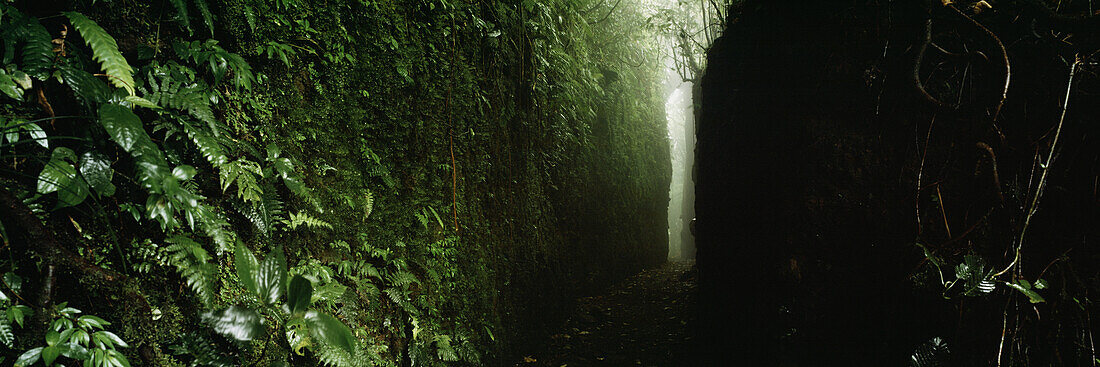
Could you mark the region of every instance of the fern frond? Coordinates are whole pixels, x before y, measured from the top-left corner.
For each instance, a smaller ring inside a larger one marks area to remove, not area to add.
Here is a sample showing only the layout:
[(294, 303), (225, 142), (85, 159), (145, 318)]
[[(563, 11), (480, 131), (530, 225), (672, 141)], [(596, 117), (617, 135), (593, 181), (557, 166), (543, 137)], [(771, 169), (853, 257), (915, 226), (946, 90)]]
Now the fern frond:
[(217, 280), (217, 268), (210, 262), (210, 257), (205, 249), (198, 243), (184, 236), (176, 235), (165, 239), (170, 244), (167, 248), (169, 263), (176, 267), (178, 272), (203, 303), (208, 306), (212, 304)]
[(258, 182), (258, 178), (263, 176), (262, 170), (257, 163), (241, 158), (236, 161), (221, 165), (220, 170), (221, 185), (223, 192), (229, 188), (232, 184), (236, 183), (238, 190), (238, 197), (246, 201), (250, 201), (257, 202), (262, 200), (263, 191)]
[(263, 237), (269, 237), (275, 228), (273, 224), (285, 222), (283, 207), (283, 203), (270, 191), (264, 191), (261, 201), (251, 202), (243, 202), (235, 205), (239, 213), (252, 223), (257, 232)]
[(14, 346), (15, 337), (12, 326), (9, 321), (6, 315), (0, 315), (0, 343), (1, 343), (9, 348), (13, 348)]
[(296, 213), (291, 213), (286, 224), (292, 230), (304, 225), (310, 228), (315, 229), (323, 228), (326, 229), (333, 229), (332, 225), (324, 221), (314, 217), (304, 211)]
[(209, 8), (209, 6), (205, 0), (194, 0), (195, 5), (199, 10), (200, 14), (203, 18), (203, 22), (209, 32), (210, 36), (214, 34), (213, 25), (213, 16)]
[(364, 215), (363, 220), (368, 219), (371, 214), (373, 210), (374, 202), (374, 193), (367, 189), (365, 197), (365, 202), (363, 210), (364, 210)]
[(185, 123), (184, 129), (188, 136), (192, 141), (206, 160), (214, 166), (218, 167), (226, 163), (228, 159), (224, 153), (224, 148), (219, 140), (214, 137), (203, 132)]
[(415, 283), (419, 283), (418, 278), (413, 274), (406, 271), (397, 271), (390, 275), (387, 279), (389, 282), (395, 286), (406, 288)]
[(240, 365), (230, 358), (220, 353), (214, 343), (198, 334), (193, 333), (181, 337), (179, 344), (171, 346), (172, 354), (179, 356), (183, 356), (190, 355), (192, 358), (188, 366), (193, 367), (228, 367)]
[(26, 16), (11, 9), (7, 15), (11, 16), (15, 25), (4, 38), (24, 43), (22, 50), (21, 69), (28, 74), (40, 80), (48, 79), (53, 63), (54, 55), (51, 40), (52, 38), (46, 28), (40, 24), (36, 18)]
[(945, 365), (950, 352), (945, 342), (939, 337), (934, 337), (919, 346), (913, 353), (910, 358), (910, 367), (939, 367)]
[(96, 23), (82, 14), (74, 12), (65, 12), (64, 14), (84, 39), (86, 44), (91, 48), (94, 59), (100, 63), (104, 72), (108, 75), (112, 84), (126, 90), (130, 95), (134, 95), (133, 69), (119, 51), (115, 39), (111, 36)]
[(183, 0), (168, 0), (177, 11), (177, 17), (179, 21), (184, 27), (188, 31), (188, 35), (193, 33), (190, 23), (190, 20), (188, 8), (186, 2)]
[(329, 345), (325, 343), (321, 343), (314, 351), (319, 361), (325, 366), (340, 367), (353, 367), (366, 366), (370, 365), (362, 349), (356, 349), (354, 355), (343, 349)]

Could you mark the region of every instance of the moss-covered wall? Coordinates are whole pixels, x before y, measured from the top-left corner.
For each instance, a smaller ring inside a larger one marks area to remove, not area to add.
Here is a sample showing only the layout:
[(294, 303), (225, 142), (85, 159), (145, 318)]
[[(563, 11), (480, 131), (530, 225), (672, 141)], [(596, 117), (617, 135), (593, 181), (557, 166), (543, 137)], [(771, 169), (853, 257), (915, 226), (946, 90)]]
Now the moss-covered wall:
[[(232, 138), (258, 150), (241, 154), (262, 157), (262, 148), (274, 143), (292, 160), (315, 199), (285, 196), (285, 213), (308, 211), (331, 226), (261, 234), (245, 217), (227, 209), (229, 220), (243, 242), (256, 249), (284, 246), (292, 270), (329, 272), (348, 289), (328, 309), (352, 327), (375, 364), (434, 365), (450, 359), (464, 365), (505, 363), (563, 317), (573, 298), (664, 259), (668, 249), (665, 216), (670, 165), (656, 61), (646, 55), (650, 34), (633, 25), (641, 16), (625, 7), (606, 18), (570, 1), (448, 1), (444, 0), (322, 1), (196, 1), (140, 2), (100, 0), (47, 6), (22, 1), (17, 7), (39, 18), (54, 33), (62, 24), (45, 18), (64, 10), (82, 11), (118, 40), (122, 53), (135, 65), (171, 59), (175, 41), (216, 39), (224, 50), (242, 55), (258, 76), (252, 92), (223, 91), (213, 110)], [(120, 336), (156, 347), (130, 360), (164, 365), (189, 360), (189, 356), (172, 356), (167, 350), (186, 332), (210, 333), (194, 321), (200, 311), (177, 275), (165, 269), (156, 276), (140, 276), (143, 290), (171, 325), (151, 336), (123, 326)], [(359, 260), (384, 271), (412, 273), (417, 279), (405, 288), (384, 277), (350, 281), (342, 267)], [(292, 363), (311, 366), (313, 359), (278, 350), (262, 350), (257, 343), (253, 348), (222, 344), (225, 353), (241, 353), (241, 363), (289, 355)], [(216, 256), (224, 281), (216, 302), (224, 305), (245, 302), (233, 279), (231, 256)], [(234, 204), (219, 197), (215, 179), (209, 179), (204, 194), (226, 209)], [(103, 317), (117, 319), (117, 313), (91, 300), (79, 303)], [(145, 233), (122, 232), (124, 238), (148, 236), (159, 242), (156, 230)], [(212, 37), (201, 15), (203, 3), (210, 8)], [(177, 2), (189, 10), (185, 18), (176, 6)]]

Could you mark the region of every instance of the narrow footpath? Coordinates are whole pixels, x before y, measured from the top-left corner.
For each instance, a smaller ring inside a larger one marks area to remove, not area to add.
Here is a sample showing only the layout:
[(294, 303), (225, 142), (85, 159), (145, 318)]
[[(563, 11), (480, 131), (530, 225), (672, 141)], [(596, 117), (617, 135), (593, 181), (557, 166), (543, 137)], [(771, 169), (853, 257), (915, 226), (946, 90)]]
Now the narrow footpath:
[(515, 366), (581, 367), (586, 366), (682, 366), (689, 349), (692, 336), (690, 326), (694, 325), (696, 312), (696, 277), (692, 269), (694, 262), (670, 262), (661, 267), (644, 271), (614, 286), (604, 295), (582, 298), (562, 330), (552, 336), (541, 350), (525, 355)]

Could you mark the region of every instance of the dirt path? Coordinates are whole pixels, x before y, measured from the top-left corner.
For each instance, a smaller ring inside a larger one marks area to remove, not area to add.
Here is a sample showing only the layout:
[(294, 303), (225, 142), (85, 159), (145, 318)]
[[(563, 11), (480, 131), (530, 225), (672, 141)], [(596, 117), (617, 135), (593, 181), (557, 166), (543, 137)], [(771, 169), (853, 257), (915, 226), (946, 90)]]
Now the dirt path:
[(541, 350), (527, 355), (514, 366), (547, 366), (554, 367), (575, 366), (681, 366), (688, 351), (692, 335), (688, 327), (694, 324), (696, 297), (696, 279), (691, 271), (694, 262), (671, 262), (661, 267), (644, 271), (611, 288), (606, 295), (578, 299), (578, 305), (562, 330), (552, 336)]

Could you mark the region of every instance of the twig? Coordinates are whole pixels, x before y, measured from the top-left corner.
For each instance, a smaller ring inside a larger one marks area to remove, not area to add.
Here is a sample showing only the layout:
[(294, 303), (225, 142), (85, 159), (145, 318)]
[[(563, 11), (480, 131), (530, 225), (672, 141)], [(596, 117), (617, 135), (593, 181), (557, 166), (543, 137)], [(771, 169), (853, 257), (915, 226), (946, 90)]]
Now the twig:
[(1082, 62), (1079, 58), (1071, 65), (1065, 94), (1061, 114), (1049, 152), (1045, 162), (1040, 163), (1041, 172), (1039, 181), (1034, 194), (1018, 239), (1014, 259), (1006, 268), (993, 275), (995, 277), (1003, 274), (1015, 266), (1019, 261), (1022, 247), (1030, 221), (1037, 210), (1038, 201), (1042, 194), (1058, 143), (1064, 122), (1072, 89), (1072, 86), (1077, 67)]
[(949, 238), (953, 238), (948, 222), (945, 211), (945, 206), (940, 189), (940, 185), (937, 185), (936, 187), (939, 205), (941, 209), (941, 214), (943, 218), (946, 231)]
[(920, 211), (920, 194), (922, 190), (921, 185), (924, 164), (928, 149), (931, 134), (935, 119), (935, 115), (933, 115), (930, 122), (919, 167), (916, 185), (917, 186), (915, 202), (916, 217), (917, 223), (917, 236), (919, 237), (922, 231)]
[(912, 72), (912, 79), (919, 93), (928, 101), (935, 106), (940, 109), (952, 111), (958, 108), (956, 106), (952, 106), (945, 103), (936, 98), (929, 93), (924, 86), (920, 76), (921, 65), (925, 54), (932, 40), (932, 19), (927, 19), (925, 27), (925, 32), (923, 41), (919, 47)]
[(997, 353), (996, 364), (999, 367), (1001, 366), (1002, 355), (1003, 351), (1006, 334), (1007, 326), (1007, 305), (1006, 303), (1005, 310), (1003, 313), (1003, 320), (1002, 331)]
[(983, 142), (977, 142), (977, 147), (985, 151), (989, 157), (991, 162), (991, 166), (992, 174), (997, 196), (1001, 203), (1004, 204), (1005, 200), (1003, 196), (1001, 183), (999, 177), (997, 165), (996, 155), (992, 147), (987, 144)]
[(996, 121), (1007, 97), (1007, 93), (1009, 88), (1011, 77), (1011, 68), (1006, 48), (1003, 43), (995, 34), (982, 24), (960, 10), (951, 3), (946, 6), (951, 9), (960, 16), (965, 19), (984, 33), (996, 44), (1001, 55), (1002, 62), (1004, 67), (1004, 84), (1000, 98), (998, 102), (994, 113), (993, 120)]

